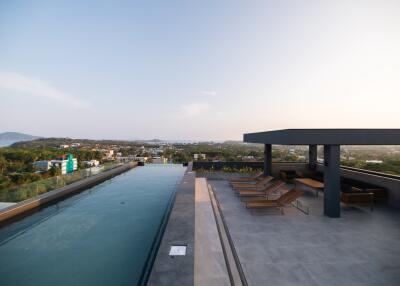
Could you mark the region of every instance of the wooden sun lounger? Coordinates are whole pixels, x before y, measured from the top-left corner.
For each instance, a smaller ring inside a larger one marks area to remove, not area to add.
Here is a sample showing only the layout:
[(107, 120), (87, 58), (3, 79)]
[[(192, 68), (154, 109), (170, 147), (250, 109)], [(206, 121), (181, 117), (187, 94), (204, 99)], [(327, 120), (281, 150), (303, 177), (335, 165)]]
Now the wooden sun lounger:
[(283, 208), (284, 206), (289, 204), (294, 201), (302, 195), (304, 193), (294, 188), (282, 195), (277, 199), (270, 200), (268, 199), (258, 200), (254, 200), (246, 202), (246, 208), (258, 209), (275, 208), (281, 210), (281, 211), (283, 215)]
[(262, 179), (263, 175), (263, 172), (258, 172), (252, 176), (243, 178), (230, 179), (229, 182), (232, 183), (245, 183), (257, 181), (257, 180)]
[(269, 176), (267, 177), (266, 177), (254, 184), (248, 184), (234, 185), (232, 186), (235, 191), (237, 192), (241, 190), (257, 190), (261, 191), (265, 189), (265, 188), (274, 178), (270, 176)]
[(265, 197), (273, 193), (285, 185), (284, 181), (276, 180), (272, 182), (271, 183), (271, 184), (265, 188), (266, 189), (260, 191), (256, 190), (242, 190), (238, 192), (238, 196), (241, 197)]

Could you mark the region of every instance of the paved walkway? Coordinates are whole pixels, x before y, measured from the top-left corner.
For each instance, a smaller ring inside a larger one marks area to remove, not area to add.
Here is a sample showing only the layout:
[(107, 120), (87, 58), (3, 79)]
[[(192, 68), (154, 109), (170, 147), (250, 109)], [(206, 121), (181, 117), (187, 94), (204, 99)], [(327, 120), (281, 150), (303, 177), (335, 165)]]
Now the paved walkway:
[(301, 199), (305, 205), (310, 206), (310, 215), (306, 215), (294, 208), (285, 208), (285, 215), (279, 215), (258, 211), (251, 211), (245, 208), (243, 204), (234, 193), (226, 181), (209, 181), (213, 187), (218, 199), (247, 280), (249, 285), (272, 285), (276, 286), (305, 285), (309, 286), (316, 285), (332, 286), (353, 285), (400, 285), (400, 210), (378, 205), (373, 213), (367, 207), (342, 207), (342, 217), (338, 219), (326, 218), (322, 213), (323, 195), (316, 199), (313, 191), (307, 191)]
[(222, 248), (209, 195), (207, 185), (206, 179), (202, 178), (196, 178), (195, 187), (195, 274), (194, 285), (230, 285), (230, 283)]

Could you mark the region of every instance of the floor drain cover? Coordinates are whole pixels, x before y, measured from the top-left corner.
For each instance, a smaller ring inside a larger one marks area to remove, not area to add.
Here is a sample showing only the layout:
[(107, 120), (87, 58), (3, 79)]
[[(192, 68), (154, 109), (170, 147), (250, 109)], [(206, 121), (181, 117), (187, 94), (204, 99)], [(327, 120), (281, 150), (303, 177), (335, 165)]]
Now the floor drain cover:
[(169, 254), (171, 256), (182, 256), (186, 255), (186, 250), (187, 246), (171, 246)]

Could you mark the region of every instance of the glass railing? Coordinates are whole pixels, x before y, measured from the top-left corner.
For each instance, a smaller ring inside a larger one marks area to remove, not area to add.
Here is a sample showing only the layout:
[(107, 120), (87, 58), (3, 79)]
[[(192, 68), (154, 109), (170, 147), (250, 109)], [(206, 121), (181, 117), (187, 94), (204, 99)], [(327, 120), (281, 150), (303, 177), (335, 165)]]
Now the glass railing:
[(90, 177), (122, 165), (122, 163), (109, 162), (96, 167), (79, 170), (69, 174), (61, 175), (41, 180), (18, 186), (11, 188), (0, 190), (0, 202), (18, 202), (35, 197), (42, 194), (58, 188), (60, 188), (83, 179)]

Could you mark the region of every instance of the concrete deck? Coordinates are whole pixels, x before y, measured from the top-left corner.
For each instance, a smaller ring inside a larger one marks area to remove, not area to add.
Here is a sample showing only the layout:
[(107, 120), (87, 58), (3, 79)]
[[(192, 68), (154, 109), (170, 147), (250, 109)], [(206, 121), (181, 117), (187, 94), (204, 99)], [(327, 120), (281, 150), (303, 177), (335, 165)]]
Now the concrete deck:
[(215, 219), (208, 191), (206, 178), (196, 178), (195, 191), (195, 268), (194, 285), (230, 285), (230, 282), (226, 266), (225, 260)]
[(264, 211), (249, 211), (231, 189), (226, 181), (208, 181), (213, 187), (218, 199), (247, 280), (249, 285), (386, 285), (399, 285), (400, 277), (400, 210), (378, 205), (372, 213), (368, 207), (342, 207), (342, 218), (329, 218), (323, 215), (323, 194), (316, 198), (313, 191), (306, 192), (300, 200), (310, 207), (310, 214), (306, 215), (295, 208), (285, 208), (285, 215), (274, 214)]

